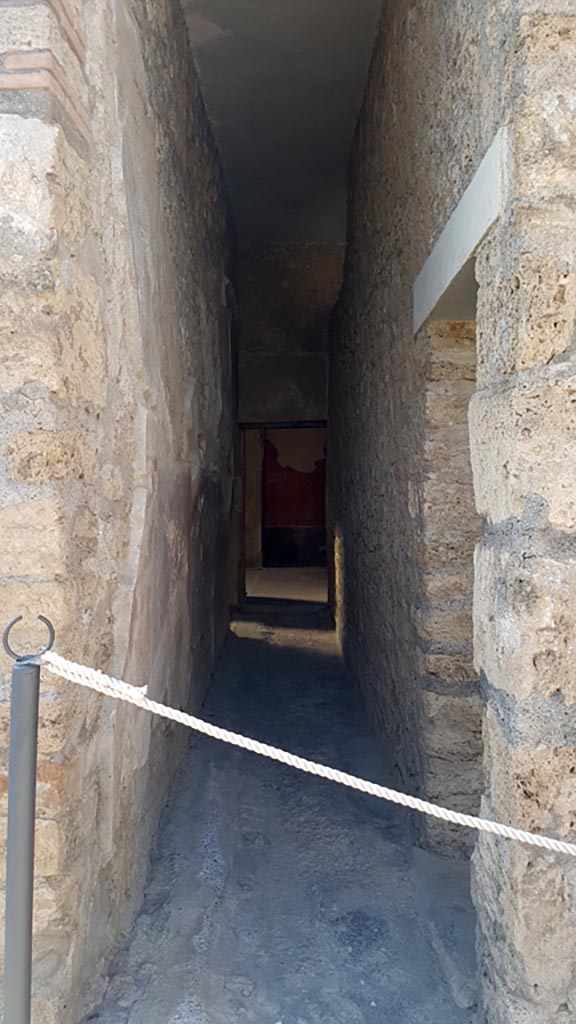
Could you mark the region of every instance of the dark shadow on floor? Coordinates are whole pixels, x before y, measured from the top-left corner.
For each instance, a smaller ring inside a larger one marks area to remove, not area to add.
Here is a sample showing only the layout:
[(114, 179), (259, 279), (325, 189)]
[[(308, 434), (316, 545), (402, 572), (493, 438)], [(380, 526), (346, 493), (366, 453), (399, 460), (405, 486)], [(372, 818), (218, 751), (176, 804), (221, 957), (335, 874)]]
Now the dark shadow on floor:
[[(447, 862), (413, 850), (407, 842), (404, 813), (388, 804), (194, 733), (161, 824), (158, 845), (141, 913), (111, 967), (109, 989), (101, 1006), (88, 1019), (99, 1024), (420, 1024), (473, 1024), (472, 993), (465, 1008), (455, 1005), (436, 951), (438, 943), (429, 929), (436, 899), (445, 913), (438, 927), (452, 929), (462, 909), (471, 921), (466, 876)], [(295, 610), (287, 606), (255, 620), (238, 616), (201, 715), (225, 727), (366, 778), (384, 782), (382, 760), (357, 694), (343, 667), (325, 609), (319, 616), (297, 614), (295, 626), (287, 625)]]
[(318, 602), (303, 602), (299, 600), (289, 600), (269, 598), (246, 598), (241, 607), (235, 614), (235, 618), (239, 621), (266, 624), (279, 628), (284, 628), (326, 630), (332, 631), (333, 625), (329, 609), (327, 604)]

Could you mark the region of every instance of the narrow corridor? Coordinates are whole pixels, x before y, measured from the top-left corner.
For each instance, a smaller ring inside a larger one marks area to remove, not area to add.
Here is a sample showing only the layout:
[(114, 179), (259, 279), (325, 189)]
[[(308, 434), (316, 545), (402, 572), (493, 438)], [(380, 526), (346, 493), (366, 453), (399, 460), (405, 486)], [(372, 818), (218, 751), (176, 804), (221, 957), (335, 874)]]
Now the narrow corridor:
[[(194, 735), (164, 816), (142, 909), (126, 944), (112, 963), (108, 990), (102, 1005), (85, 1020), (97, 1024), (327, 1024), (471, 1024), (473, 1002), (471, 937), (473, 928), (465, 864), (440, 859), (405, 845), (405, 828), (397, 812), (385, 804)], [(254, 599), (237, 618), (202, 714), (215, 722), (375, 780), (382, 778), (377, 749), (363, 712), (341, 662), (325, 605), (290, 601), (283, 605)]]

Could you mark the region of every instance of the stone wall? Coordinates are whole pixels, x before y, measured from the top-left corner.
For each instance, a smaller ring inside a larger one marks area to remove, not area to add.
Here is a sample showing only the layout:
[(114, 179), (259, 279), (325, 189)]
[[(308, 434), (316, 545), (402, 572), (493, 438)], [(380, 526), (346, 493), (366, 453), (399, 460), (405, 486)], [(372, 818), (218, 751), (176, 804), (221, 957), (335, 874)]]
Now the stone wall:
[[(475, 388), (476, 366), (475, 324), (431, 321), (421, 332), (417, 343), (425, 346), (423, 440), (414, 488), (413, 526), (418, 537), (419, 585), (415, 618), (419, 658), (417, 684), (422, 700), (418, 735), (421, 746), (422, 789), (430, 799), (470, 813), (479, 809), (481, 782), (481, 715), (478, 682), (472, 659), (472, 638), (473, 552), (481, 531), (481, 521), (475, 508), (470, 459), (468, 405)], [(429, 818), (421, 822), (429, 845), (456, 851), (469, 849), (474, 838), (470, 832)]]
[[(337, 620), (346, 660), (362, 685), (374, 723), (385, 738), (382, 751), (390, 769), (409, 790), (454, 796), (463, 808), (478, 809), (477, 781), (458, 793), (445, 771), (440, 785), (428, 756), (433, 718), (446, 720), (446, 705), (462, 695), (471, 704), (478, 696), (470, 661), (472, 630), (468, 614), (455, 605), (455, 592), (433, 616), (430, 589), (443, 585), (431, 572), (437, 539), (437, 572), (448, 576), (451, 563), (461, 565), (460, 579), (469, 600), (473, 583), (465, 571), (479, 527), (471, 506), (472, 482), (466, 478), (465, 520), (449, 552), (445, 535), (458, 517), (452, 491), (435, 488), (434, 473), (444, 472), (447, 484), (467, 458), (466, 405), (471, 387), (471, 337), (447, 339), (447, 357), (442, 358), (442, 325), (432, 323), (413, 337), (411, 286), (500, 125), (504, 110), (509, 23), (501, 3), (463, 4), (385, 4), (351, 157), (348, 237), (342, 294), (333, 322), (329, 410), (329, 504), (337, 562)], [(441, 438), (442, 417), (450, 417), (457, 407), (457, 424)]]
[(341, 281), (343, 247), (338, 245), (268, 245), (257, 243), (243, 243), (239, 248), (236, 279), (239, 314), (239, 415), (242, 423), (294, 422), (326, 420), (326, 405), (329, 316), (337, 297)]
[[(349, 234), (342, 299), (335, 319), (330, 401), (331, 509), (336, 557), (335, 586), (340, 634), (348, 663), (362, 684), (372, 716), (386, 738), (383, 754), (408, 790), (427, 792), (426, 704), (451, 692), (451, 672), (439, 672), (422, 691), (420, 636), (425, 538), (419, 512), (422, 507), (421, 467), (426, 439), (427, 331), (412, 335), (411, 306), (414, 280), (500, 126), (508, 127), (508, 177), (504, 211), (477, 254), (476, 273), (480, 284), (477, 310), (478, 390), (472, 400), (470, 433), (476, 505), (486, 524), (475, 556), (474, 649), (484, 702), (484, 814), (574, 840), (573, 774), (576, 770), (576, 737), (572, 728), (576, 539), (574, 511), (574, 317), (576, 289), (573, 212), (576, 188), (573, 112), (576, 106), (576, 16), (572, 0), (470, 0), (425, 4), (409, 0), (401, 4), (386, 4), (352, 156)], [(573, 864), (494, 839), (481, 839), (475, 855), (475, 898), (479, 913), (483, 1023), (494, 1024), (568, 1024), (576, 1014), (574, 979), (576, 878)], [(431, 643), (460, 635), (455, 615), (428, 630)], [(457, 684), (474, 685), (468, 662)]]
[[(573, 112), (576, 108), (576, 10), (572, 2), (528, 4), (515, 29), (515, 94), (510, 120), (509, 198), (506, 212), (478, 252), (478, 388), (471, 405), (472, 458), (477, 505), (487, 524), (475, 561), (475, 660), (485, 696), (484, 736), (487, 785), (482, 812), (527, 829), (576, 840), (576, 691), (574, 685), (576, 637), (576, 259), (576, 139)], [(482, 839), (475, 854), (475, 897), (479, 915), (485, 1015), (490, 1024), (567, 1024), (576, 1018), (576, 860), (532, 854), (529, 849)]]
[[(227, 559), (234, 423), (229, 318), (224, 297), (230, 232), (219, 166), (192, 63), (179, 6), (174, 0), (56, 0), (37, 4), (6, 3), (0, 7), (0, 334), (2, 338), (0, 504), (1, 621), (21, 612), (27, 621), (18, 638), (24, 649), (39, 642), (30, 622), (39, 611), (50, 616), (56, 626), (58, 652), (147, 685), (156, 698), (180, 706), (199, 706), (227, 624)], [(34, 1019), (37, 1024), (73, 1024), (101, 990), (102, 968), (139, 902), (153, 838), (168, 786), (184, 746), (186, 736), (138, 712), (93, 698), (51, 678), (43, 682), (40, 731)], [(9, 665), (3, 660), (1, 745), (6, 770)]]
[(246, 568), (262, 568), (262, 506), (263, 500), (262, 481), (263, 459), (263, 430), (250, 429), (242, 432), (244, 441), (244, 563)]

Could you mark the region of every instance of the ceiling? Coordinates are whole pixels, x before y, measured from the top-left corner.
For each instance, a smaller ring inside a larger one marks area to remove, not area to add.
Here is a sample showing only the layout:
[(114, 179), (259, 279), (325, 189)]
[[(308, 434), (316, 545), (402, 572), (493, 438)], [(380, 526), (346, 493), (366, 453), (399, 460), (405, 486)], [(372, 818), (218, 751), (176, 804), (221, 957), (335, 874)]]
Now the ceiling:
[(347, 156), (361, 99), (382, 0), (182, 0), (198, 65), (208, 111), (219, 141), (240, 240), (287, 243), (344, 241), (345, 232)]

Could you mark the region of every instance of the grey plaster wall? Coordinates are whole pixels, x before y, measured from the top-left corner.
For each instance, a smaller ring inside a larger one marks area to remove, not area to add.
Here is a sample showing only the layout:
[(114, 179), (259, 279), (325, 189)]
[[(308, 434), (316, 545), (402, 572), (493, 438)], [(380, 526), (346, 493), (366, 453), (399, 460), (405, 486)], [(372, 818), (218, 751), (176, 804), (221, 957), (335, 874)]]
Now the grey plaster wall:
[(327, 413), (328, 330), (330, 313), (336, 301), (341, 280), (343, 253), (342, 245), (305, 245), (283, 246), (252, 244), (241, 246), (238, 254), (236, 279), (239, 314), (239, 416), (241, 422), (256, 423), (295, 422), (325, 420)]
[(249, 0), (182, 0), (209, 110), (226, 166), (239, 238), (283, 244), (342, 243), (345, 236), (346, 210), (346, 167), (348, 151), (361, 100), (381, 0)]

